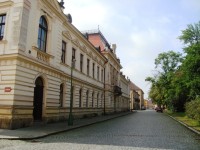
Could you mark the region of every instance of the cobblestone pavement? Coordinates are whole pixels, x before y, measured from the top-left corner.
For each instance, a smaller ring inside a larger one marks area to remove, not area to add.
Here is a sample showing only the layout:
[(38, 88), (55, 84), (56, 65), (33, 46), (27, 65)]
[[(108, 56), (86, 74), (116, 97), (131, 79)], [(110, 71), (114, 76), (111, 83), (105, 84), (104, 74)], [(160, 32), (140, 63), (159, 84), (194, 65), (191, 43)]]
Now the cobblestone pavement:
[(1, 140), (0, 143), (0, 149), (9, 150), (46, 150), (44, 149), (53, 150), (62, 150), (66, 149), (75, 150), (129, 150), (135, 149), (138, 150), (169, 149), (192, 150), (200, 150), (200, 136), (192, 132), (172, 119), (166, 115), (162, 113), (157, 113), (154, 111), (150, 111), (139, 111), (136, 113), (97, 124), (58, 134), (35, 140), (29, 141), (23, 141)]

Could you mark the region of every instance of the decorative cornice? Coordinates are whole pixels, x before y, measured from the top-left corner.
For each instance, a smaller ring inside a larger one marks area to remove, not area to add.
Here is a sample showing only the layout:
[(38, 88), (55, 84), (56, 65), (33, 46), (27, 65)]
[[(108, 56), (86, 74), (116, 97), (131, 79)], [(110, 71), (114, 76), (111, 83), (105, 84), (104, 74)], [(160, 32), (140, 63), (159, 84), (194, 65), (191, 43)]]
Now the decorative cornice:
[(72, 37), (69, 31), (64, 31), (63, 30), (62, 35), (71, 41), (72, 39)]
[(8, 1), (2, 2), (0, 4), (0, 8), (3, 7), (9, 7), (13, 5), (14, 3), (14, 2), (10, 0), (6, 0)]

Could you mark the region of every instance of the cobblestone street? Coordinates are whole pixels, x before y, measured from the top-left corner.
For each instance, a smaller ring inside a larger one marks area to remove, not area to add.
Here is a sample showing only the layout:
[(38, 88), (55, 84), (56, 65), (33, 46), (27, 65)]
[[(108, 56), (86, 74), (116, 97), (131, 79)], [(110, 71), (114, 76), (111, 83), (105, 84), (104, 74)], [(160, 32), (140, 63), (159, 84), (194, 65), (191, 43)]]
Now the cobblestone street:
[(157, 149), (171, 149), (200, 150), (200, 136), (195, 134), (166, 115), (162, 113), (157, 113), (152, 110), (147, 110), (145, 111), (139, 111), (135, 113), (125, 116), (104, 122), (70, 131), (58, 134), (35, 140), (29, 141), (2, 140), (0, 142), (0, 149), (9, 150), (36, 150), (34, 149), (41, 150), (47, 149), (50, 150), (60, 150), (64, 149), (77, 150), (103, 150), (122, 149), (127, 150), (134, 149), (138, 150)]

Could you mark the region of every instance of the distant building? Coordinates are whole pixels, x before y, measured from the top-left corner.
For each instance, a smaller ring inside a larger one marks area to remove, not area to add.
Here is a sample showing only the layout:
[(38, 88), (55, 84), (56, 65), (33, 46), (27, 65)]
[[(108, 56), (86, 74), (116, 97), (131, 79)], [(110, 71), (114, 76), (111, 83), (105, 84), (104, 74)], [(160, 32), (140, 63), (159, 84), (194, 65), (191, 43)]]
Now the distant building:
[(152, 102), (152, 100), (148, 100), (148, 108), (150, 109), (154, 109), (154, 105), (155, 106)]
[(144, 94), (143, 90), (136, 85), (132, 82), (130, 82), (130, 109), (132, 109), (136, 110), (141, 109), (144, 105)]
[(144, 107), (147, 109), (149, 109), (148, 99), (147, 101), (145, 98), (144, 103)]

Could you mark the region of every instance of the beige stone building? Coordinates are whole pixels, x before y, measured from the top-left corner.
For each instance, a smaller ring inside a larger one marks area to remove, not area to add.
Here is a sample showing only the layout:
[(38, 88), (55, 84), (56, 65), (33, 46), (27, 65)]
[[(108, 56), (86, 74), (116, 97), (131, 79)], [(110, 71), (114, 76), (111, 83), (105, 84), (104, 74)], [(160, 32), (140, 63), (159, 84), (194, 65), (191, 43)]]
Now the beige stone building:
[(143, 90), (136, 85), (132, 82), (130, 82), (130, 108), (131, 110), (135, 110), (142, 109), (143, 106), (144, 108), (144, 94)]
[[(122, 67), (114, 52), (115, 47), (101, 51), (86, 38), (72, 23), (72, 18), (70, 14), (67, 15), (63, 13), (63, 3), (56, 0), (0, 0), (0, 128), (4, 128), (13, 129), (32, 125), (35, 121), (50, 122), (54, 122), (68, 119), (71, 104), (74, 118), (93, 115), (100, 115), (103, 113), (113, 113), (116, 109), (115, 105), (117, 100), (121, 95), (120, 80), (119, 72)], [(123, 101), (124, 105), (119, 104), (119, 110), (127, 110)], [(127, 92), (124, 93), (123, 97), (127, 97)], [(129, 82), (122, 79), (125, 84)]]
[(106, 100), (105, 105), (106, 113), (108, 113), (120, 111), (125, 111), (129, 110), (129, 80), (124, 77), (120, 72), (120, 71), (122, 67), (120, 63), (120, 59), (117, 57), (116, 52), (117, 47), (116, 44), (114, 44), (110, 45), (107, 40), (103, 35), (100, 30), (88, 30), (90, 31), (86, 31), (83, 33), (88, 40), (105, 56), (108, 61), (105, 64), (105, 98)]
[(118, 104), (118, 108), (117, 106), (119, 112), (122, 111), (130, 111), (130, 85), (129, 87), (130, 83), (130, 81), (125, 75), (124, 76), (122, 72), (120, 72), (120, 86), (122, 90), (122, 94), (119, 98), (117, 104)]

